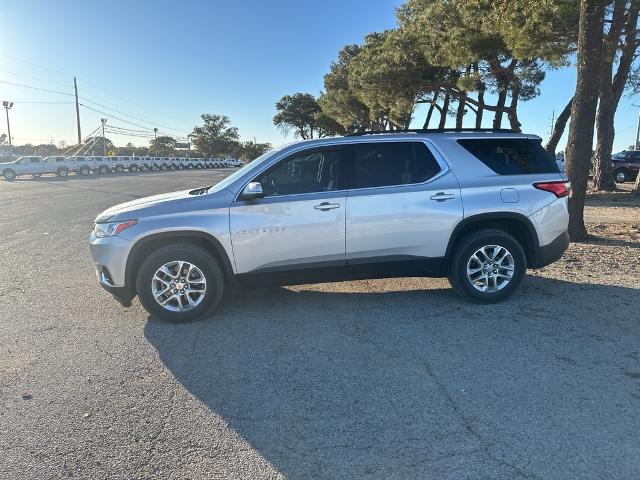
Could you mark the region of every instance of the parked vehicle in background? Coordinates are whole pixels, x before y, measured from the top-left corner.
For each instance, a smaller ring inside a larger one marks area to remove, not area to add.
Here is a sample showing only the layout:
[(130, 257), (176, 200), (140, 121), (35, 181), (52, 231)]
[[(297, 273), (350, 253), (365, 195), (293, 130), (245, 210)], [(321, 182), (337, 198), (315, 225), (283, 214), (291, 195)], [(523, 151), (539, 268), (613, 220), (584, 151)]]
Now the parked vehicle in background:
[(23, 156), (11, 162), (0, 163), (0, 171), (6, 180), (13, 180), (18, 177), (24, 175), (30, 175), (35, 178), (40, 176), (43, 172), (43, 160), (41, 156)]
[(357, 135), (300, 142), (264, 154), (218, 184), (129, 202), (111, 208), (97, 216), (90, 243), (98, 281), (127, 307), (136, 294), (150, 314), (168, 320), (185, 321), (200, 317), (219, 304), (227, 284), (290, 284), (392, 276), (424, 276), (447, 277), (456, 292), (473, 301), (493, 304), (515, 293), (529, 268), (541, 268), (559, 259), (568, 246), (568, 181), (542, 146), (540, 137), (513, 132), (470, 130)]
[(142, 157), (134, 156), (130, 156), (132, 157), (125, 157), (129, 160), (125, 161), (127, 162), (128, 167), (127, 167), (130, 172), (137, 172), (141, 170), (142, 168)]
[(240, 167), (244, 165), (243, 162), (240, 161), (236, 159), (227, 159), (226, 162), (228, 167)]
[(112, 167), (111, 163), (106, 159), (109, 157), (96, 156), (92, 156), (90, 161), (91, 163), (91, 170), (93, 173), (106, 174), (112, 171)]
[(68, 176), (72, 169), (66, 157), (62, 156), (51, 156), (43, 158), (43, 169), (42, 173), (55, 173), (57, 176), (64, 177)]
[(619, 183), (634, 181), (640, 170), (640, 151), (629, 150), (616, 153), (612, 158), (613, 173), (616, 182)]
[(103, 158), (105, 158), (107, 163), (111, 164), (112, 171), (116, 173), (123, 173), (128, 167), (125, 159), (129, 157), (112, 156), (108, 156)]

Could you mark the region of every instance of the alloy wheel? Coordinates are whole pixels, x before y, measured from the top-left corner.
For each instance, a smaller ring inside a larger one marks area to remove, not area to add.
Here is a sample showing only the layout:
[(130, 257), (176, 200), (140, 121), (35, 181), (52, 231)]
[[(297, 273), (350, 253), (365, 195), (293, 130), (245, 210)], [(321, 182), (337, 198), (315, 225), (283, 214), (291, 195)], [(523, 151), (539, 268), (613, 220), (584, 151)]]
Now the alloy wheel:
[(202, 302), (205, 297), (206, 291), (206, 279), (204, 274), (200, 268), (192, 263), (184, 261), (175, 260), (167, 263), (158, 268), (153, 277), (151, 283), (151, 289), (153, 297), (158, 304), (164, 309), (173, 312), (181, 312), (188, 311), (198, 306)]
[(469, 259), (467, 263), (467, 277), (472, 286), (477, 290), (484, 293), (491, 293), (499, 291), (506, 287), (514, 276), (515, 264), (513, 257), (507, 249), (499, 245), (485, 245), (474, 252)]

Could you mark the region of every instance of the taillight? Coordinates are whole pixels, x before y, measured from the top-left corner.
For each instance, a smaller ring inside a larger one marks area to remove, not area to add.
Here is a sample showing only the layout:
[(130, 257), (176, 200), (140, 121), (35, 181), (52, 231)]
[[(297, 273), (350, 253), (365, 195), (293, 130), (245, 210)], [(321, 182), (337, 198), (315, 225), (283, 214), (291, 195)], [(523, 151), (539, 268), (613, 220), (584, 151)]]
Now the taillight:
[(544, 182), (534, 183), (533, 186), (538, 189), (552, 193), (558, 198), (568, 197), (570, 193), (570, 187), (568, 182), (560, 181), (555, 181), (553, 182)]

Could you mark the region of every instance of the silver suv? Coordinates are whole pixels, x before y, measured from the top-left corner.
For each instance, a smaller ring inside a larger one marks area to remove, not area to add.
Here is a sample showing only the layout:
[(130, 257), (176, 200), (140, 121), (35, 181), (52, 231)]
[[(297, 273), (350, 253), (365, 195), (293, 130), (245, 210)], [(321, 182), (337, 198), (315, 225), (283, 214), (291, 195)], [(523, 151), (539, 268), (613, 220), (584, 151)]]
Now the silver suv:
[(495, 303), (511, 295), (521, 284), (527, 268), (540, 268), (559, 259), (568, 246), (568, 184), (553, 159), (542, 149), (540, 137), (499, 130), (487, 131), (437, 130), (390, 134), (366, 134), (299, 142), (266, 153), (216, 185), (144, 198), (113, 207), (97, 216), (89, 244), (100, 284), (128, 307), (136, 294), (147, 311), (159, 318), (178, 321), (198, 318), (218, 305), (228, 285), (283, 285), (363, 278), (406, 276), (447, 277), (456, 291), (470, 300)]

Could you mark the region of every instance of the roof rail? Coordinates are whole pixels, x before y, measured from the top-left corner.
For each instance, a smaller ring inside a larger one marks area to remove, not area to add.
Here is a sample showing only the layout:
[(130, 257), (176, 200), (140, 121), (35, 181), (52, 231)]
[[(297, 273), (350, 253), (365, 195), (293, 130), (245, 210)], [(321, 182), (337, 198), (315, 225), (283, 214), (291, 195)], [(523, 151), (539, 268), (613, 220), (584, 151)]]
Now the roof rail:
[(501, 128), (497, 129), (489, 128), (438, 128), (434, 129), (410, 129), (387, 131), (372, 131), (356, 132), (345, 135), (346, 137), (367, 135), (382, 134), (409, 133), (436, 133), (459, 132), (483, 132), (506, 133), (522, 133), (512, 129), (505, 129)]

